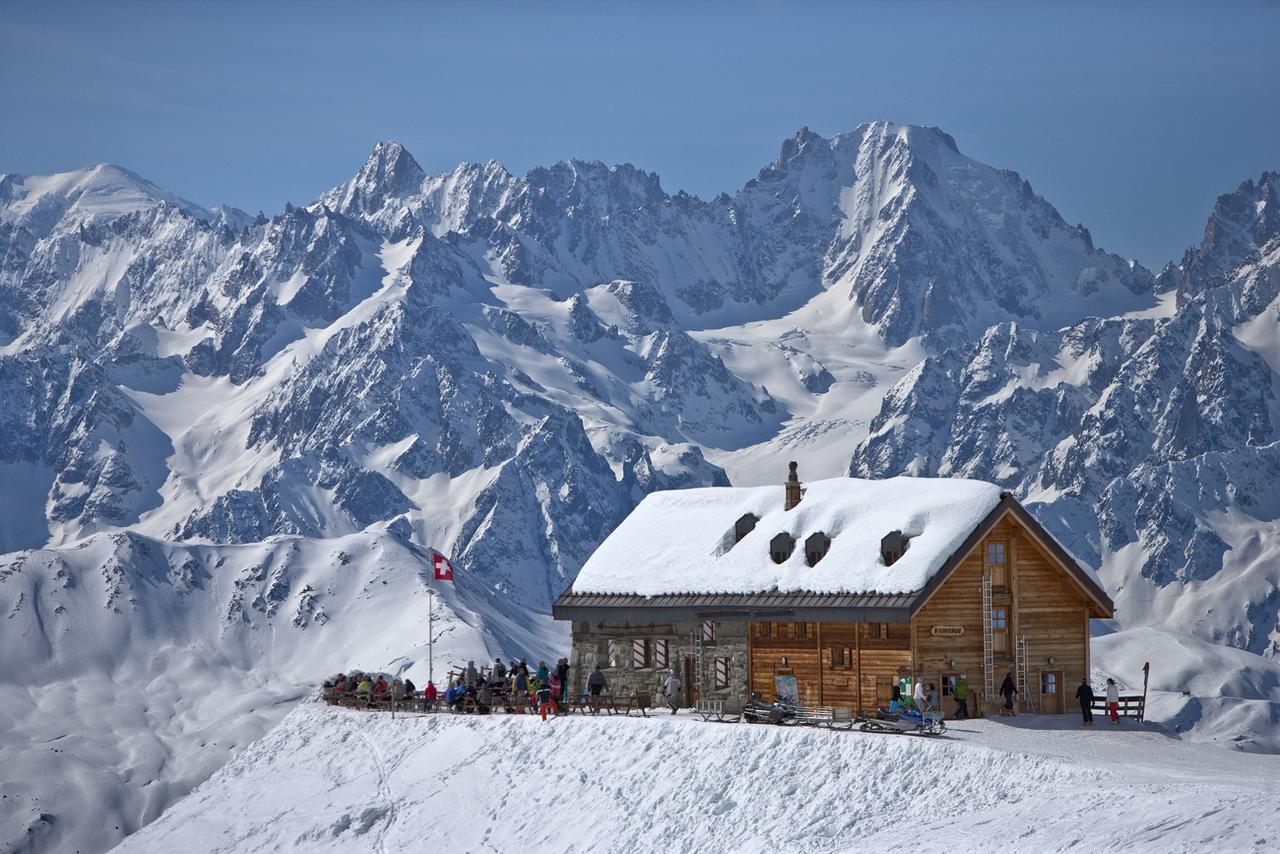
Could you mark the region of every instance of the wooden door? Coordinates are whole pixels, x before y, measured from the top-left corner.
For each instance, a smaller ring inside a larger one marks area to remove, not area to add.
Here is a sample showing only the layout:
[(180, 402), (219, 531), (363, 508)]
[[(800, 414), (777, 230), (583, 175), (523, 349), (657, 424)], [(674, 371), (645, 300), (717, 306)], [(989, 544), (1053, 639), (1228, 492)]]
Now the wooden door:
[(1002, 592), (1009, 590), (1009, 549), (1007, 540), (990, 540), (986, 543), (985, 552), (985, 566), (991, 578), (993, 591)]
[(683, 707), (695, 707), (698, 700), (698, 693), (696, 660), (694, 656), (685, 656), (683, 660), (682, 690), (683, 694)]
[(1039, 712), (1043, 714), (1060, 714), (1064, 712), (1063, 687), (1063, 673), (1059, 670), (1040, 671), (1040, 681)]
[(956, 701), (954, 695), (954, 690), (959, 674), (955, 672), (945, 672), (941, 674), (938, 693), (940, 709), (946, 717), (951, 718), (956, 714)]
[(991, 620), (992, 624), (993, 652), (997, 658), (1010, 658), (1010, 646), (1009, 607), (1005, 605), (994, 605), (992, 609)]

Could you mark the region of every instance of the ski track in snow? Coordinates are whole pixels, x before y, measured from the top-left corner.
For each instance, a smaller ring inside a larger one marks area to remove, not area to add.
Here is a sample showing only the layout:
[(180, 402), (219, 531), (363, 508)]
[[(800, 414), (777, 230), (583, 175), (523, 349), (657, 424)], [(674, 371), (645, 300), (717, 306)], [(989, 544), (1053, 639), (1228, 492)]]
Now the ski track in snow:
[(1131, 723), (1081, 732), (1074, 716), (956, 723), (948, 738), (936, 739), (702, 722), (691, 716), (640, 718), (566, 718), (544, 724), (535, 716), (370, 715), (308, 702), (169, 812), (115, 849), (125, 854), (142, 852), (420, 850), (425, 837), (441, 849), (475, 851), (651, 852), (880, 851), (900, 846), (904, 839), (960, 839), (966, 850), (1198, 852), (1207, 850), (1270, 851), (1280, 842), (1280, 764), (1274, 759), (1181, 742)]

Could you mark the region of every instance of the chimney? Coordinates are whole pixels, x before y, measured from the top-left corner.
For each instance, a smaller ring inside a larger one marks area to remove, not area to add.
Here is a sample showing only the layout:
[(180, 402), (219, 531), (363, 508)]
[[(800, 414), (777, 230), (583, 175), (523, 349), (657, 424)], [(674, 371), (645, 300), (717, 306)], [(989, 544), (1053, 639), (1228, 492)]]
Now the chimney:
[(789, 511), (795, 507), (800, 503), (802, 496), (801, 484), (798, 477), (797, 468), (797, 463), (793, 461), (789, 463), (789, 474), (785, 486), (785, 491), (784, 510)]

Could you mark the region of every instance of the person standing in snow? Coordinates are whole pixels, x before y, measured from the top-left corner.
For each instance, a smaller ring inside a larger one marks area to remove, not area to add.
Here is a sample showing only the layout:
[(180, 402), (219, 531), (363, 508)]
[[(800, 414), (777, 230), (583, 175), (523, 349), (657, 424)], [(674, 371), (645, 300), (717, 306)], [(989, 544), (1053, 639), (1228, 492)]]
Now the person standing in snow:
[(507, 674), (507, 669), (500, 657), (496, 657), (492, 669), (492, 676), (495, 681), (500, 681), (504, 680)]
[(551, 688), (546, 684), (541, 684), (536, 691), (536, 699), (542, 721), (547, 721), (548, 706), (554, 710), (554, 701)]
[(682, 681), (674, 667), (665, 682), (663, 690), (667, 703), (670, 708), (673, 715), (677, 713), (679, 702), (679, 697), (682, 686)]
[(916, 710), (923, 714), (927, 709), (927, 697), (923, 681), (918, 680), (915, 684), (913, 691), (912, 697)]
[(558, 668), (549, 678), (547, 685), (551, 692), (551, 700), (558, 713), (558, 708), (557, 704), (562, 700), (562, 683), (559, 681)]
[(597, 697), (603, 692), (607, 690), (607, 683), (604, 675), (597, 665), (591, 672), (588, 677), (587, 683), (588, 693), (593, 697)]
[(567, 658), (560, 658), (556, 667), (555, 674), (559, 681), (560, 687), (560, 692), (559, 699), (562, 703), (567, 702), (568, 697), (569, 667)]
[(1093, 725), (1093, 718), (1091, 706), (1094, 701), (1095, 697), (1094, 693), (1086, 678), (1082, 677), (1080, 684), (1078, 687), (1075, 695), (1079, 703), (1084, 727)]
[(970, 687), (967, 682), (966, 673), (961, 673), (953, 688), (953, 694), (956, 704), (956, 709), (955, 718), (961, 720), (965, 720), (969, 718), (969, 713), (967, 704), (971, 691)]
[(546, 683), (549, 678), (549, 671), (545, 661), (540, 661), (534, 677), (541, 683)]
[(478, 673), (474, 660), (469, 660), (466, 666), (464, 683), (467, 685), (473, 684), (478, 679)]
[(1011, 672), (1009, 672), (1004, 679), (999, 690), (999, 692), (1004, 699), (1004, 705), (1000, 713), (1005, 716), (1012, 716), (1016, 715), (1014, 707), (1014, 698), (1018, 693), (1015, 681)]
[(1117, 726), (1120, 722), (1118, 711), (1118, 701), (1119, 699), (1118, 686), (1113, 678), (1108, 678), (1106, 688), (1106, 700), (1111, 722)]

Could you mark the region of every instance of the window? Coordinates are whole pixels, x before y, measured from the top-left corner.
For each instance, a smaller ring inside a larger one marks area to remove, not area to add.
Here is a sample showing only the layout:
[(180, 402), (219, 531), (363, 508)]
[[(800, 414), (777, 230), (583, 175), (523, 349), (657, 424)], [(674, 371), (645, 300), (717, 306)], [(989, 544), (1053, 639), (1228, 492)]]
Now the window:
[(957, 681), (957, 675), (953, 673), (949, 673), (942, 676), (941, 691), (942, 696), (949, 697), (954, 695), (954, 691)]
[(793, 637), (797, 639), (807, 639), (809, 636), (809, 623), (793, 623)]
[(632, 643), (633, 650), (632, 665), (633, 669), (644, 669), (649, 667), (651, 663), (650, 652), (650, 643), (648, 639), (634, 639)]
[(868, 625), (868, 639), (881, 639), (887, 636), (887, 629), (885, 624), (873, 623)]
[(992, 542), (987, 544), (987, 553), (986, 562), (988, 566), (993, 566), (1001, 564), (1005, 564), (1007, 559), (1006, 544), (1002, 542)]
[(612, 668), (616, 668), (620, 666), (620, 644), (617, 640), (609, 639), (607, 649), (608, 650), (607, 657), (608, 667)]
[(772, 622), (758, 622), (753, 624), (753, 630), (754, 636), (758, 639), (769, 639), (774, 637), (774, 630)]
[(668, 641), (664, 639), (654, 641), (653, 646), (653, 661), (656, 668), (663, 669), (667, 668), (669, 664), (668, 649)]
[(795, 539), (790, 534), (784, 533), (780, 533), (773, 538), (770, 543), (770, 555), (772, 560), (777, 564), (781, 564), (787, 561), (791, 556), (794, 551), (795, 543)]
[(715, 623), (712, 621), (703, 621), (702, 626), (702, 638), (703, 642), (709, 643), (715, 641)]
[(714, 661), (714, 685), (716, 689), (724, 689), (729, 687), (729, 658), (725, 657), (717, 657)]
[(1047, 672), (1041, 674), (1041, 694), (1057, 695), (1057, 681), (1055, 672)]
[(853, 663), (853, 650), (849, 647), (833, 647), (830, 649), (831, 659), (831, 670), (842, 670), (850, 668)]
[(1007, 610), (1005, 607), (996, 607), (992, 609), (992, 629), (998, 631), (1003, 631), (1007, 630), (1007, 625), (1008, 621)]
[(827, 554), (832, 540), (820, 531), (811, 535), (806, 539), (805, 546), (806, 561), (809, 566), (814, 566)]
[(734, 540), (735, 544), (739, 542), (753, 530), (758, 522), (758, 518), (754, 514), (746, 513), (735, 523), (734, 532)]

